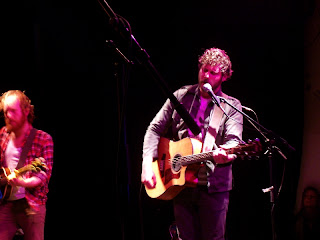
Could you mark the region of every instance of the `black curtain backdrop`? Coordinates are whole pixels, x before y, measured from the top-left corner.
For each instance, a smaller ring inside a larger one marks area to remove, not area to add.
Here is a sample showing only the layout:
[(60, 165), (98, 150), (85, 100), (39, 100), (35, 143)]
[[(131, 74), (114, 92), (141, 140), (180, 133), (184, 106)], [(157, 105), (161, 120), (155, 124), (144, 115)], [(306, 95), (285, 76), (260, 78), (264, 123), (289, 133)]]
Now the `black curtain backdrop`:
[[(47, 207), (46, 239), (71, 238), (105, 239), (111, 237), (117, 239), (170, 239), (168, 228), (174, 220), (171, 202), (150, 199), (140, 184), (143, 136), (149, 123), (167, 98), (147, 71), (136, 62), (130, 70), (104, 41), (112, 39), (125, 54), (129, 52), (127, 43), (119, 39), (109, 24), (109, 19), (97, 1), (17, 1), (4, 3), (1, 16), (2, 80), (0, 86), (1, 93), (11, 89), (25, 90), (34, 105), (37, 118), (33, 126), (52, 134), (55, 144), (55, 160)], [(159, 2), (110, 0), (109, 4), (115, 12), (130, 21), (133, 34), (141, 45), (151, 55), (151, 60), (173, 91), (184, 85), (197, 83), (197, 59), (204, 49), (214, 47), (224, 49), (231, 58), (234, 72), (232, 78), (222, 85), (224, 92), (239, 99), (243, 105), (255, 109), (261, 124), (280, 135), (296, 148), (296, 153), (289, 153), (284, 146), (279, 146), (288, 157), (282, 191), (276, 205), (276, 230), (281, 240), (289, 236), (300, 164), (303, 122), (303, 10), (298, 1), (163, 1)], [(227, 225), (228, 240), (245, 239), (271, 239), (269, 194), (262, 194), (261, 188), (269, 187), (269, 167), (267, 159), (263, 157), (259, 160), (244, 160), (234, 162), (234, 188), (231, 195)], [(273, 164), (276, 186), (280, 185), (284, 163), (280, 156), (275, 156)], [(245, 122), (243, 140), (262, 137)]]

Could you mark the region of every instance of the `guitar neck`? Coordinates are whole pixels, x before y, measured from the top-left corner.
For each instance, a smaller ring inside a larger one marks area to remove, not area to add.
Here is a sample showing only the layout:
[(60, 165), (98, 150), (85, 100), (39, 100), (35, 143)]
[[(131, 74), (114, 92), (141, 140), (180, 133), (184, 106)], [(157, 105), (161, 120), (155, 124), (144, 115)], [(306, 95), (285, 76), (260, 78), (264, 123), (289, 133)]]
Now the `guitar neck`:
[[(260, 147), (262, 147), (258, 144), (257, 143), (253, 144), (246, 144), (237, 146), (229, 149), (225, 149), (226, 153), (229, 154), (235, 154), (239, 156), (239, 157), (244, 156), (255, 156), (261, 151)], [(182, 166), (186, 166), (192, 164), (205, 161), (208, 160), (213, 160), (212, 151), (208, 151), (210, 152), (198, 153), (200, 154), (189, 155), (181, 157), (179, 157), (179, 160), (182, 165)], [(251, 149), (251, 153), (247, 150), (252, 148), (256, 149), (253, 152)]]
[(28, 164), (30, 165), (27, 165), (17, 170), (16, 175), (21, 175), (28, 171), (30, 171), (32, 169), (32, 165)]
[(192, 155), (184, 156), (179, 159), (182, 165), (185, 166), (192, 164), (199, 163), (197, 162), (202, 162), (206, 160), (213, 160), (212, 151), (208, 152), (206, 152)]

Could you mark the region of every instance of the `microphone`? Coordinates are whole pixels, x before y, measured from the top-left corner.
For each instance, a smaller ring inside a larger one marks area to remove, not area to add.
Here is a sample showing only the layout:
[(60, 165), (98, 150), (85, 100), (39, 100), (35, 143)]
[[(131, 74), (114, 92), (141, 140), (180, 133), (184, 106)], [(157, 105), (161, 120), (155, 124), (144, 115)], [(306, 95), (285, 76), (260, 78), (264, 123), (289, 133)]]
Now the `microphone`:
[(210, 95), (213, 101), (217, 106), (218, 107), (221, 109), (228, 119), (230, 118), (223, 108), (221, 107), (219, 98), (214, 94), (211, 86), (209, 83), (205, 83), (202, 87), (203, 90)]
[(254, 111), (254, 110), (251, 109), (251, 108), (244, 106), (242, 106), (243, 109), (248, 111), (256, 113)]
[(221, 108), (220, 104), (220, 100), (217, 97), (213, 92), (211, 85), (209, 83), (205, 83), (202, 87), (202, 88), (205, 92), (209, 94), (215, 104), (220, 108)]

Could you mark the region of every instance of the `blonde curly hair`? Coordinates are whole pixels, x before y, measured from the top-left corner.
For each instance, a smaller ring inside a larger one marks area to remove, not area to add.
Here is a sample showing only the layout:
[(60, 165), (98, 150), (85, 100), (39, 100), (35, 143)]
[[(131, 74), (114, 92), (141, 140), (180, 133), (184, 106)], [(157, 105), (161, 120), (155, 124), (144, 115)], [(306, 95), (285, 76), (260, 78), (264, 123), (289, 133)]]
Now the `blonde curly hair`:
[(232, 65), (229, 57), (225, 51), (217, 48), (212, 48), (205, 50), (205, 51), (198, 59), (199, 68), (203, 65), (209, 64), (209, 65), (213, 66), (220, 65), (221, 69), (220, 68), (221, 73), (226, 77), (226, 79), (232, 78), (231, 77), (233, 71), (232, 69)]

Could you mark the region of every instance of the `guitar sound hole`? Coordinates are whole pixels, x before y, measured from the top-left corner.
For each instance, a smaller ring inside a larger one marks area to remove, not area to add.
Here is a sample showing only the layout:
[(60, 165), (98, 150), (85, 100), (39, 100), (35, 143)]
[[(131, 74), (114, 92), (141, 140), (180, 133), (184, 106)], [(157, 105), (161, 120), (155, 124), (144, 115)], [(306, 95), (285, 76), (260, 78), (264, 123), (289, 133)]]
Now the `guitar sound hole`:
[(181, 163), (180, 159), (181, 155), (177, 154), (177, 156), (176, 154), (172, 160), (171, 165), (173, 171), (175, 172), (179, 172), (181, 168)]

